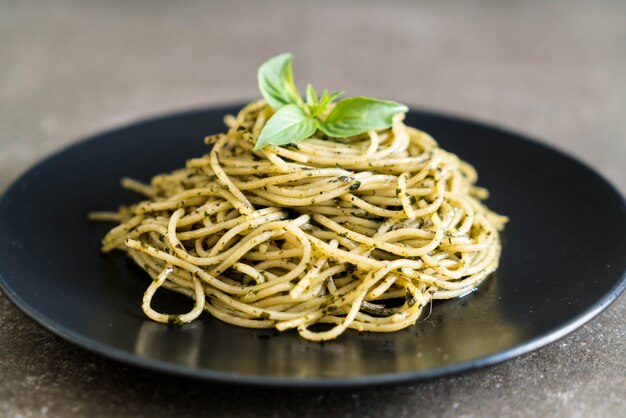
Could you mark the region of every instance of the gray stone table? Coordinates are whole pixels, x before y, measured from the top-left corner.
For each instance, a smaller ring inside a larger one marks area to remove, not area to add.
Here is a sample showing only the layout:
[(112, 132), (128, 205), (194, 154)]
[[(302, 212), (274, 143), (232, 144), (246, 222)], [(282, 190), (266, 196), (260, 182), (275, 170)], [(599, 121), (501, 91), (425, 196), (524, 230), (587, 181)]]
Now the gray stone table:
[[(215, 2), (127, 1), (0, 1), (0, 191), (40, 158), (95, 132), (163, 112), (243, 100), (257, 96), (255, 69), (261, 61), (284, 50), (294, 52), (297, 80), (361, 95), (391, 98), (406, 103), (496, 123), (539, 138), (585, 161), (610, 179), (624, 193), (626, 185), (626, 1), (318, 1)], [(564, 339), (518, 359), (461, 375), (384, 389), (326, 392), (281, 392), (214, 386), (128, 367), (83, 351), (39, 328), (0, 295), (0, 416), (145, 417), (205, 415), (226, 416), (396, 416), (499, 416), (522, 417), (549, 416), (596, 417), (626, 416), (626, 351), (624, 347), (626, 300), (623, 296), (604, 313)]]

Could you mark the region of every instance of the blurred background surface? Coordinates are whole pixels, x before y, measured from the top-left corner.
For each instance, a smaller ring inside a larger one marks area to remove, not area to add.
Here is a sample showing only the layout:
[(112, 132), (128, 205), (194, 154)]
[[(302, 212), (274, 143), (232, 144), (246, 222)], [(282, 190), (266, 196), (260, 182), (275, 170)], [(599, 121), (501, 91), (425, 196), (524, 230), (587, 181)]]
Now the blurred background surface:
[[(414, 106), (470, 117), (526, 133), (579, 158), (607, 177), (624, 193), (626, 181), (626, 1), (584, 1), (270, 1), (20, 1), (0, 0), (0, 192), (37, 160), (88, 135), (157, 114), (257, 98), (256, 69), (266, 58), (285, 51), (293, 52), (296, 82), (303, 89), (306, 82), (332, 90), (400, 101)], [(416, 413), (437, 416), (617, 416), (626, 412), (626, 354), (623, 348), (626, 304), (623, 297), (602, 315), (563, 340), (524, 357), (500, 365), (458, 376), (394, 388), (353, 392), (277, 392), (214, 386), (129, 368), (87, 353), (42, 330), (0, 297), (0, 416), (183, 416), (212, 413), (234, 416), (318, 416), (321, 412), (346, 416), (411, 416)]]

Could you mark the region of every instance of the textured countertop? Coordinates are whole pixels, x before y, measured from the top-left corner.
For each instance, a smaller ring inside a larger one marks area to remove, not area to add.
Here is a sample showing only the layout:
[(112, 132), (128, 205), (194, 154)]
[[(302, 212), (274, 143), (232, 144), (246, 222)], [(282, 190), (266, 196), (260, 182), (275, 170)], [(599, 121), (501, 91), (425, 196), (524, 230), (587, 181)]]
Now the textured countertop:
[[(64, 1), (33, 2), (0, 0), (0, 192), (37, 160), (89, 134), (160, 113), (247, 99), (257, 96), (255, 72), (260, 62), (284, 50), (294, 52), (296, 80), (356, 94), (381, 97), (498, 124), (541, 139), (588, 163), (612, 181), (624, 194), (626, 187), (626, 1), (514, 1), (386, 2), (372, 1), (270, 2)], [(0, 295), (0, 416), (139, 417), (208, 415), (215, 416), (403, 416), (614, 417), (626, 415), (625, 296), (583, 327), (550, 346), (508, 362), (472, 372), (410, 385), (355, 391), (275, 391), (212, 385), (132, 368), (95, 356), (44, 331)]]

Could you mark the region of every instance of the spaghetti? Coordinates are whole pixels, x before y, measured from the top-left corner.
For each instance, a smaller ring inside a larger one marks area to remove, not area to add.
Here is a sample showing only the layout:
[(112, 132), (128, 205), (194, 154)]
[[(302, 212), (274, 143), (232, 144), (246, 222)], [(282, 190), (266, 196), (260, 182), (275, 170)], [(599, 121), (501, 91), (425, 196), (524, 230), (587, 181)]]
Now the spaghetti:
[[(429, 135), (404, 124), (400, 113), (391, 128), (342, 139), (326, 138), (319, 132), (303, 142), (254, 150), (255, 140), (273, 111), (261, 100), (246, 105), (237, 116), (227, 116), (228, 131), (205, 139), (214, 145), (207, 155), (187, 161), (186, 168), (153, 177), (150, 186), (125, 178), (121, 185), (144, 195), (149, 199), (114, 213), (91, 213), (93, 220), (113, 220), (119, 222), (103, 239), (102, 251), (123, 250), (154, 279), (144, 294), (142, 308), (149, 318), (163, 323), (183, 323), (193, 321), (204, 311), (227, 323), (252, 328), (296, 329), (306, 339), (320, 341), (336, 338), (348, 328), (364, 331), (387, 332), (403, 329), (415, 323), (429, 301), (462, 296), (474, 290), (497, 267), (501, 248), (499, 233), (507, 219), (492, 212), (481, 203), (488, 191), (474, 185), (477, 179), (475, 170), (456, 156), (441, 149)], [(196, 302), (188, 313), (177, 315), (159, 313), (151, 307), (152, 298), (161, 286), (188, 296)]]

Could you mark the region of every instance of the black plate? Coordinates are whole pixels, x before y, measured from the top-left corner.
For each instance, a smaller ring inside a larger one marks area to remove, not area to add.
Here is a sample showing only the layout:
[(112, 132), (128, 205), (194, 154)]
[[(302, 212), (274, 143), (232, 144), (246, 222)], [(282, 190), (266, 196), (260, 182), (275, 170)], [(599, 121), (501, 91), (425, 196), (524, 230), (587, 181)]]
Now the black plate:
[[(548, 344), (579, 327), (609, 305), (624, 290), (626, 262), (626, 208), (622, 196), (595, 172), (564, 154), (510, 132), (461, 119), (424, 112), (410, 112), (407, 122), (430, 133), (445, 147), (476, 166), (480, 176), (479, 184), (490, 189), (489, 207), (512, 218), (503, 235), (504, 248), (499, 271), (472, 294), (460, 299), (435, 303), (430, 316), (409, 329), (384, 335), (350, 331), (335, 341), (323, 344), (304, 341), (294, 332), (241, 329), (208, 317), (183, 326), (157, 324), (146, 319), (139, 307), (142, 295), (149, 282), (146, 275), (120, 254), (101, 256), (98, 250), (101, 237), (111, 225), (86, 221), (88, 211), (117, 208), (119, 204), (139, 199), (119, 187), (119, 179), (124, 176), (147, 180), (154, 174), (182, 166), (186, 159), (206, 153), (203, 136), (223, 130), (222, 115), (236, 111), (237, 107), (195, 111), (159, 118), (95, 136), (48, 158), (16, 181), (0, 200), (0, 288), (13, 303), (42, 326), (65, 339), (94, 352), (138, 366), (216, 381), (281, 386), (328, 386), (368, 385), (420, 379), (462, 371), (506, 360)], [(161, 295), (161, 308), (182, 309), (191, 303), (176, 294)]]

